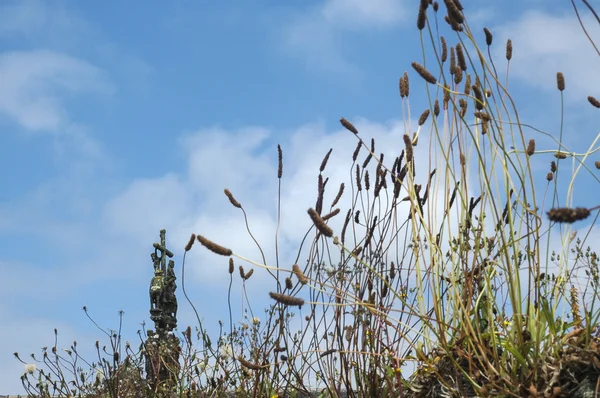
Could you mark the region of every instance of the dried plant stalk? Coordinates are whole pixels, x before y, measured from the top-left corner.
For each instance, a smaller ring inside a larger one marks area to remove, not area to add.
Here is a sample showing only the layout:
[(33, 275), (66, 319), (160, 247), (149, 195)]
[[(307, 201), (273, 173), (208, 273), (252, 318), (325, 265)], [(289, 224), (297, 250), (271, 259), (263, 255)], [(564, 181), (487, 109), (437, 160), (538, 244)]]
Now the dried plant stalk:
[(307, 284), (309, 280), (305, 275), (300, 268), (298, 264), (294, 264), (292, 267), (292, 273), (298, 278), (299, 282), (303, 285)]

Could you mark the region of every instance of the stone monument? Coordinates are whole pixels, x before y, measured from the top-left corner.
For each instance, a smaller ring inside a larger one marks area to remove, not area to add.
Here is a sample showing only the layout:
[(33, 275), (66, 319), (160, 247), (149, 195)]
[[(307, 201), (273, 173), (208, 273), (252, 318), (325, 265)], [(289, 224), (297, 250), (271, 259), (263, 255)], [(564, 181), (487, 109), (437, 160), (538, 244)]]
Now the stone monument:
[(168, 396), (168, 392), (177, 385), (177, 377), (180, 369), (179, 356), (181, 350), (180, 341), (172, 332), (177, 326), (177, 299), (175, 294), (176, 286), (176, 277), (174, 269), (175, 264), (173, 260), (167, 262), (167, 258), (173, 258), (173, 253), (166, 248), (166, 230), (162, 229), (160, 233), (160, 243), (153, 243), (154, 251), (150, 256), (154, 267), (154, 276), (151, 281), (149, 290), (150, 300), (150, 318), (154, 322), (155, 330), (148, 330), (147, 339), (144, 345), (145, 369), (148, 383), (152, 391), (161, 393), (157, 396)]

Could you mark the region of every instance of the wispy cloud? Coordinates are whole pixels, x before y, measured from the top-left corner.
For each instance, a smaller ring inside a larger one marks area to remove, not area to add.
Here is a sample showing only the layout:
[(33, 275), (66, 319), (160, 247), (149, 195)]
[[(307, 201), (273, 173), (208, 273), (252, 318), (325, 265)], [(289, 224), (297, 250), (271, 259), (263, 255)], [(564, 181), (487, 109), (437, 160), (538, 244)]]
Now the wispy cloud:
[[(514, 21), (498, 26), (495, 30), (498, 35), (497, 59), (504, 59), (504, 50), (503, 45), (509, 37), (513, 43), (513, 59), (511, 63), (511, 75), (532, 86), (546, 90), (556, 90), (556, 73), (560, 71), (564, 74), (567, 88), (565, 92), (567, 98), (580, 100), (594, 93), (600, 92), (600, 76), (597, 72), (600, 68), (600, 59), (574, 16), (556, 16), (540, 11), (530, 11)], [(600, 26), (588, 15), (584, 15), (583, 20), (586, 28), (592, 38), (600, 38)]]
[(0, 82), (0, 112), (12, 119), (26, 129), (33, 131), (55, 131), (62, 127), (66, 127), (72, 120), (63, 104), (74, 95), (92, 92), (110, 94), (114, 89), (113, 85), (103, 71), (87, 62), (64, 54), (41, 50), (37, 51), (9, 52), (0, 54), (0, 74), (2, 78)]
[(405, 1), (382, 0), (367, 1), (353, 0), (346, 1), (340, 0), (327, 0), (319, 5), (311, 8), (294, 16), (291, 21), (283, 26), (282, 45), (283, 49), (291, 55), (301, 59), (309, 69), (321, 72), (334, 73), (349, 77), (356, 77), (361, 73), (356, 65), (345, 56), (343, 49), (343, 35), (352, 32), (366, 31), (394, 27), (406, 18), (407, 14)]

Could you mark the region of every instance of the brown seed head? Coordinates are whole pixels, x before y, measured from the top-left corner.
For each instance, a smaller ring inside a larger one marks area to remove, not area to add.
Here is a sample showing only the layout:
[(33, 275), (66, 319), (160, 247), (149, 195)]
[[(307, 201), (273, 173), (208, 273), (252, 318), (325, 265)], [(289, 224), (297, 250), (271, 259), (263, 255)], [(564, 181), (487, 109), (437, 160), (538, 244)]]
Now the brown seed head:
[(451, 75), (454, 75), (456, 68), (456, 58), (455, 51), (454, 47), (450, 47), (450, 60), (449, 71)]
[(405, 145), (405, 158), (407, 162), (411, 162), (413, 159), (413, 150), (412, 141), (409, 135), (404, 133), (403, 138)]
[(217, 254), (226, 256), (230, 256), (232, 255), (232, 251), (209, 240), (201, 235), (197, 235), (197, 238), (200, 243), (208, 249), (213, 252)]
[(511, 38), (507, 40), (506, 49), (506, 58), (509, 62), (512, 59), (513, 49)]
[(532, 156), (535, 152), (535, 140), (533, 139), (531, 139), (528, 144), (526, 152), (528, 156)]
[(345, 185), (344, 183), (341, 183), (339, 190), (331, 205), (331, 207), (333, 207), (338, 203), (342, 196), (344, 191)]
[(464, 72), (467, 70), (467, 65), (462, 46), (460, 43), (457, 43), (456, 48), (456, 53), (458, 64)]
[(249, 270), (245, 275), (244, 280), (248, 280), (253, 274), (254, 270), (253, 268)]
[(408, 97), (409, 95), (410, 88), (409, 81), (408, 73), (405, 71), (403, 76), (404, 78), (405, 96)]
[(328, 161), (330, 155), (332, 151), (332, 148), (331, 148), (326, 155), (322, 161), (320, 167), (320, 172), (323, 172), (325, 168)]
[(548, 182), (552, 181), (553, 179), (554, 174), (552, 172), (548, 172), (546, 178)]
[(484, 27), (484, 31), (486, 39), (486, 43), (489, 47), (492, 44), (493, 38), (492, 34), (488, 28), (486, 27)]
[(291, 278), (287, 277), (285, 280), (286, 289), (291, 290), (293, 287), (293, 282)]
[(444, 36), (442, 36), (440, 37), (442, 49), (441, 52), (441, 62), (444, 63), (447, 59), (448, 53), (447, 48), (447, 44), (445, 39)]
[(439, 5), (437, 1), (435, 1), (432, 3), (432, 7), (435, 13), (436, 12), (437, 12), (439, 8)]
[(565, 81), (564, 76), (562, 72), (558, 72), (557, 75), (557, 86), (558, 90), (562, 92), (563, 91), (565, 90)]
[(591, 96), (588, 96), (587, 98), (591, 105), (592, 105), (597, 108), (600, 108), (600, 101), (598, 101), (595, 97)]
[(309, 280), (305, 275), (300, 268), (298, 264), (294, 264), (292, 268), (292, 271), (294, 275), (298, 278), (299, 282), (303, 285), (307, 284)]
[(475, 117), (476, 117), (484, 121), (490, 121), (491, 119), (490, 115), (489, 114), (484, 112), (483, 112), (478, 111), (474, 112)]
[(597, 161), (594, 163), (596, 168), (599, 169), (600, 169), (600, 161)]
[(437, 81), (435, 77), (421, 65), (413, 61), (412, 65), (419, 75), (428, 82), (432, 84), (436, 84)]
[(357, 135), (358, 134), (358, 130), (348, 121), (344, 118), (342, 117), (340, 120), (341, 124), (348, 130), (353, 133)]
[(241, 208), (242, 207), (240, 203), (235, 199), (233, 195), (230, 191), (229, 189), (224, 189), (224, 192), (227, 197), (232, 205), (237, 208)]
[(423, 30), (425, 26), (426, 22), (426, 11), (429, 4), (426, 0), (425, 1), (421, 0), (417, 20), (417, 27), (419, 30)]
[(191, 250), (196, 239), (196, 236), (193, 232), (190, 237), (190, 239), (185, 247), (185, 250), (186, 252)]
[(326, 221), (331, 218), (335, 216), (340, 213), (340, 209), (338, 208), (336, 208), (336, 209), (326, 215), (322, 217), (324, 221)]
[(455, 69), (454, 77), (454, 81), (457, 86), (462, 80), (463, 75), (462, 70), (460, 66), (457, 66)]
[(317, 229), (318, 229), (320, 233), (327, 237), (331, 237), (333, 236), (333, 232), (331, 228), (326, 224), (318, 213), (312, 208), (310, 208), (309, 210), (308, 208), (308, 213)]
[(439, 115), (440, 111), (439, 101), (437, 98), (434, 103), (434, 115), (437, 117)]
[(418, 123), (419, 126), (422, 126), (426, 121), (430, 113), (430, 110), (428, 109), (426, 109), (421, 115), (419, 118)]
[(277, 302), (287, 306), (296, 306), (301, 307), (305, 302), (303, 299), (279, 293), (273, 292), (269, 292), (269, 296)]
[[(240, 265), (239, 268), (239, 273), (241, 278), (244, 279), (245, 279), (246, 275), (243, 266)], [(233, 267), (230, 268), (231, 272), (233, 272)], [(233, 261), (231, 261), (231, 265), (233, 265)]]
[(579, 207), (577, 208), (558, 208), (550, 209), (547, 213), (548, 218), (552, 221), (562, 223), (572, 223), (577, 221), (586, 219), (590, 215), (590, 211), (586, 208)]
[(464, 91), (465, 95), (469, 95), (471, 91), (471, 75), (467, 73), (466, 76), (464, 87)]
[(281, 178), (282, 176), (283, 165), (282, 160), (282, 149), (280, 145), (278, 143), (278, 178)]
[(447, 8), (448, 14), (448, 16), (451, 22), (453, 21), (457, 24), (461, 24), (464, 22), (464, 18), (461, 12), (459, 7), (463, 7), (461, 6), (457, 6), (457, 2), (454, 0), (444, 0), (444, 2)]
[(565, 159), (567, 158), (567, 154), (563, 152), (562, 152), (559, 151), (554, 154), (555, 158), (560, 159)]
[(268, 367), (268, 365), (259, 365), (248, 362), (248, 361), (241, 357), (237, 357), (238, 361), (245, 367), (252, 370), (259, 370)]
[(556, 172), (557, 168), (557, 165), (555, 161), (551, 161), (550, 168), (551, 172)]

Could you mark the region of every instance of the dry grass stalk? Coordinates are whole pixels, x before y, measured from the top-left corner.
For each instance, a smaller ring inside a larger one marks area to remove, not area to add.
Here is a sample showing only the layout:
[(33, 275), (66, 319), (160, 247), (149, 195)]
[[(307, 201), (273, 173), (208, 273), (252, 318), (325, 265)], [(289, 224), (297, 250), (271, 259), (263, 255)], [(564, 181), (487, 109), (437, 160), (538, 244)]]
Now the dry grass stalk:
[(298, 264), (294, 264), (292, 267), (292, 273), (298, 278), (299, 282), (303, 285), (307, 284), (309, 280), (305, 275), (300, 268)]
[(259, 370), (264, 369), (269, 367), (269, 365), (259, 365), (251, 363), (243, 358), (242, 357), (238, 357), (238, 361), (245, 367), (252, 370)]
[(310, 208), (309, 210), (308, 208), (308, 213), (312, 220), (315, 226), (319, 231), (322, 234), (327, 237), (331, 237), (333, 236), (333, 232), (331, 228), (327, 225), (318, 213), (312, 208)]
[(237, 208), (241, 208), (242, 207), (240, 203), (235, 199), (233, 195), (230, 191), (229, 189), (225, 189), (224, 192), (227, 197), (232, 205)]
[(185, 245), (185, 250), (186, 252), (190, 251), (193, 246), (194, 243), (196, 239), (196, 235), (193, 233), (192, 233), (188, 242), (186, 246)]
[(349, 121), (342, 117), (340, 120), (340, 122), (346, 129), (355, 134), (358, 135), (358, 131)]
[(548, 218), (552, 221), (562, 223), (571, 223), (582, 220), (586, 219), (590, 215), (590, 211), (586, 208), (579, 207), (577, 208), (556, 208), (550, 209), (547, 213)]
[(231, 256), (233, 252), (229, 249), (219, 245), (209, 240), (201, 235), (197, 235), (197, 238), (200, 243), (208, 249), (213, 252), (220, 255), (227, 256)]
[(273, 292), (269, 292), (269, 296), (277, 302), (287, 306), (296, 306), (301, 307), (305, 302), (303, 299), (279, 293)]
[(437, 82), (436, 78), (428, 71), (421, 65), (416, 62), (413, 62), (412, 65), (413, 67), (422, 78), (428, 82), (432, 84), (436, 84)]

